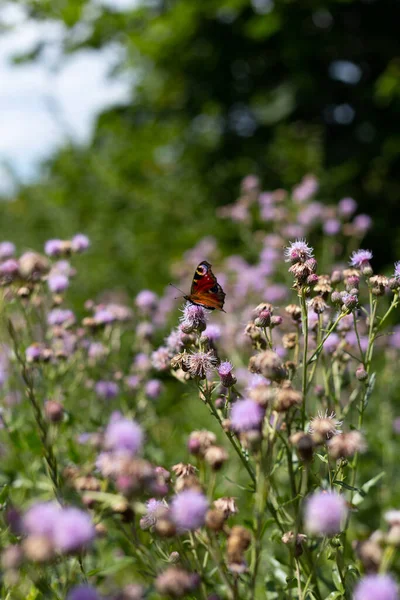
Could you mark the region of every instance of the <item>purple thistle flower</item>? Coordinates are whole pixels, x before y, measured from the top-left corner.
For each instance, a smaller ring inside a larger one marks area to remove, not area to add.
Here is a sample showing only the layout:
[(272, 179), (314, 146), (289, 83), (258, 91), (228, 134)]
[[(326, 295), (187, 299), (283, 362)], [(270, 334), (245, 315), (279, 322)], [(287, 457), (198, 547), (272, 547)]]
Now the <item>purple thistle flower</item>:
[(4, 241), (0, 243), (0, 259), (3, 260), (10, 258), (15, 255), (15, 250), (16, 250), (15, 246), (12, 242), (8, 241)]
[(166, 339), (165, 342), (168, 348), (172, 354), (180, 353), (184, 347), (184, 343), (182, 339), (184, 333), (178, 329), (176, 329), (171, 331), (171, 332)]
[(337, 235), (340, 231), (341, 227), (341, 223), (335, 218), (331, 218), (326, 220), (323, 224), (323, 230), (325, 234), (330, 236)]
[(232, 407), (231, 414), (231, 423), (234, 430), (241, 432), (260, 428), (264, 417), (264, 411), (260, 405), (250, 399), (237, 401)]
[(342, 530), (348, 511), (347, 505), (344, 497), (336, 493), (332, 492), (319, 491), (316, 492), (306, 500), (304, 520), (306, 530), (311, 534), (332, 536), (338, 533)]
[(216, 342), (220, 340), (221, 338), (222, 333), (221, 331), (221, 327), (215, 324), (208, 324), (204, 332), (204, 335), (212, 342)]
[(293, 198), (296, 202), (301, 203), (305, 202), (309, 199), (318, 191), (319, 185), (318, 181), (316, 177), (312, 175), (308, 175), (302, 178), (301, 183), (294, 187), (292, 193)]
[(146, 383), (145, 388), (145, 393), (147, 397), (154, 400), (158, 398), (162, 392), (163, 388), (162, 384), (159, 380), (155, 379), (151, 379)]
[(96, 591), (92, 586), (86, 585), (78, 586), (71, 589), (68, 594), (66, 600), (100, 600), (100, 598)]
[(140, 520), (140, 525), (141, 529), (148, 529), (156, 524), (158, 516), (168, 507), (164, 501), (152, 498), (146, 502), (146, 512), (144, 516)]
[(356, 233), (360, 234), (364, 234), (371, 228), (372, 224), (372, 218), (365, 214), (360, 214), (355, 217), (353, 221), (353, 226), (356, 231)]
[(206, 312), (204, 308), (200, 306), (195, 305), (189, 302), (187, 302), (184, 307), (183, 311), (183, 315), (181, 318), (181, 322), (180, 329), (185, 333), (190, 333), (194, 331), (203, 331), (207, 328), (206, 319)]
[(52, 293), (59, 293), (64, 292), (68, 288), (69, 284), (69, 280), (67, 276), (59, 273), (55, 273), (49, 275), (47, 282), (49, 288)]
[(86, 250), (90, 247), (90, 241), (89, 239), (86, 235), (79, 233), (72, 238), (71, 243), (72, 249), (73, 251), (78, 253), (82, 252)]
[(151, 369), (151, 360), (149, 356), (145, 353), (143, 352), (139, 352), (134, 358), (133, 365), (135, 369), (136, 370), (140, 372), (146, 372)]
[(70, 325), (75, 322), (75, 318), (74, 314), (71, 310), (67, 309), (55, 308), (48, 313), (47, 320), (48, 325), (52, 326), (63, 325), (67, 324)]
[(300, 262), (303, 263), (307, 260), (313, 257), (313, 248), (309, 247), (304, 239), (299, 239), (293, 242), (290, 242), (289, 246), (285, 248), (284, 253), (285, 258), (285, 262), (289, 262), (296, 263)]
[(70, 552), (82, 549), (88, 545), (95, 538), (95, 530), (90, 517), (87, 513), (77, 508), (72, 507), (70, 508), (63, 508), (53, 526), (53, 539), (55, 547), (62, 552)]
[(55, 524), (59, 518), (61, 511), (61, 507), (55, 502), (40, 502), (30, 507), (23, 517), (23, 529), (27, 534), (44, 536), (50, 538), (52, 537)]
[(171, 505), (171, 512), (173, 520), (179, 529), (184, 530), (193, 530), (197, 529), (203, 525), (205, 521), (205, 517), (209, 504), (207, 498), (200, 492), (194, 490), (188, 489), (177, 494), (173, 499)]
[(168, 348), (161, 346), (151, 354), (151, 361), (153, 366), (156, 370), (161, 371), (167, 370), (170, 366), (170, 356)]
[(91, 342), (88, 348), (88, 354), (89, 358), (93, 359), (97, 359), (102, 358), (106, 356), (108, 352), (108, 349), (100, 342)]
[(354, 590), (353, 599), (356, 600), (399, 600), (399, 589), (394, 579), (390, 575), (384, 574), (370, 574), (372, 575), (367, 575), (361, 579)]
[(110, 421), (105, 432), (104, 445), (108, 450), (126, 452), (134, 455), (141, 449), (143, 442), (143, 432), (139, 424), (135, 421), (124, 418), (117, 418), (119, 419)]
[(136, 296), (135, 303), (136, 305), (143, 313), (148, 314), (153, 312), (157, 308), (158, 300), (157, 295), (153, 292), (149, 290), (143, 290)]
[(131, 390), (135, 390), (139, 389), (141, 381), (140, 377), (137, 375), (130, 375), (125, 378), (125, 383), (127, 387)]
[(189, 372), (192, 377), (198, 377), (201, 379), (205, 379), (211, 372), (216, 365), (217, 359), (212, 351), (206, 352), (197, 352), (187, 355), (187, 361)]
[(105, 308), (100, 308), (95, 311), (94, 318), (95, 322), (99, 325), (104, 325), (109, 324), (115, 321), (115, 316), (109, 309)]
[(43, 348), (39, 344), (35, 343), (27, 347), (25, 351), (25, 355), (28, 362), (33, 362), (39, 360), (41, 357)]
[(17, 260), (13, 258), (9, 258), (2, 263), (0, 265), (0, 275), (14, 276), (18, 273), (19, 269), (19, 264)]
[(233, 365), (228, 361), (223, 361), (219, 366), (217, 370), (223, 386), (228, 388), (233, 386), (237, 382), (236, 377), (232, 373), (233, 369)]
[(96, 394), (100, 397), (108, 400), (116, 397), (119, 392), (119, 388), (116, 382), (112, 381), (101, 380), (96, 383), (95, 388)]
[(394, 263), (394, 267), (395, 267), (394, 271), (394, 275), (393, 276), (397, 279), (399, 279), (400, 277), (400, 261), (398, 261)]
[(147, 340), (151, 340), (152, 337), (154, 333), (154, 325), (151, 323), (147, 321), (142, 321), (137, 325), (136, 332), (137, 336), (142, 339)]
[(357, 208), (357, 204), (355, 200), (353, 198), (349, 197), (345, 197), (340, 200), (338, 204), (338, 212), (339, 216), (344, 217), (349, 217), (355, 212)]
[(47, 241), (46, 240), (44, 248), (45, 254), (52, 257), (61, 255), (63, 251), (64, 247), (64, 243), (62, 240), (58, 239), (52, 239)]
[(366, 250), (360, 249), (361, 250), (354, 251), (350, 257), (350, 265), (356, 268), (360, 269), (365, 266), (369, 264), (370, 260), (372, 260), (373, 256), (372, 252), (370, 250)]

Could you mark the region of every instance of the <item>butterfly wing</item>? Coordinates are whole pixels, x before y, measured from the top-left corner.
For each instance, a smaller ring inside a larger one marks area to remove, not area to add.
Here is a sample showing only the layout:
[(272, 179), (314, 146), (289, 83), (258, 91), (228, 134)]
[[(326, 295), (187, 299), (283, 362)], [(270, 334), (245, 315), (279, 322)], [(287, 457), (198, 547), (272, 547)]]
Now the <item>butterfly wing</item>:
[(225, 294), (223, 291), (211, 269), (211, 265), (206, 261), (202, 261), (197, 267), (192, 281), (191, 292), (187, 299), (194, 304), (201, 306), (210, 310), (217, 309), (223, 311), (223, 307), (225, 299)]

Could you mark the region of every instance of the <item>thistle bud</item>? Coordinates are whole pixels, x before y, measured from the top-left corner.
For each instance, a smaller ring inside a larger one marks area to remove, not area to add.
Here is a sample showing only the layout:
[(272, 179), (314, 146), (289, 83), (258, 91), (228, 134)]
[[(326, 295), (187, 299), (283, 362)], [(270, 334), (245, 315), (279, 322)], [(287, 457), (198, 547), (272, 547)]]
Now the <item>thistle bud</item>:
[(356, 370), (355, 375), (356, 373), (356, 378), (360, 381), (366, 381), (368, 378), (368, 374), (363, 365), (360, 365)]
[(282, 324), (283, 320), (283, 318), (282, 317), (278, 315), (279, 316), (272, 316), (271, 319), (270, 327), (273, 328), (278, 326)]

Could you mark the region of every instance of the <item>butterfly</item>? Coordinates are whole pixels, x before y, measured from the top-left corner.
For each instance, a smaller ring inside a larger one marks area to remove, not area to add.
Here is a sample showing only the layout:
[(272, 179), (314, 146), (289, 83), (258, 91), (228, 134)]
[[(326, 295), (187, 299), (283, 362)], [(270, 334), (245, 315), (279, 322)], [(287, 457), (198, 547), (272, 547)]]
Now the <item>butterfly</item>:
[(225, 312), (223, 308), (226, 294), (223, 291), (211, 269), (211, 264), (206, 261), (202, 261), (196, 268), (193, 278), (190, 294), (184, 295), (184, 299), (196, 305), (201, 306), (206, 309), (211, 310), (217, 309)]

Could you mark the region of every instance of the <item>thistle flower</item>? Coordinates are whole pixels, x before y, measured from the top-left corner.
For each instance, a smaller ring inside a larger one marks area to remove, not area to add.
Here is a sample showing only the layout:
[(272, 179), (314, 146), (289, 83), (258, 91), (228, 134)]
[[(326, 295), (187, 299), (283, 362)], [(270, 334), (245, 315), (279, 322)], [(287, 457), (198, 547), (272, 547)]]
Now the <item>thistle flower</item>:
[(52, 293), (56, 293), (56, 294), (64, 292), (69, 286), (69, 280), (67, 276), (62, 274), (55, 273), (48, 276), (47, 282), (49, 289)]
[(15, 246), (12, 242), (8, 241), (4, 241), (0, 243), (0, 260), (5, 260), (10, 258), (14, 255), (16, 250)]
[(48, 325), (53, 326), (72, 325), (75, 321), (75, 315), (71, 310), (67, 309), (55, 308), (48, 313), (47, 317), (47, 321)]
[(211, 372), (215, 366), (217, 359), (212, 351), (208, 351), (206, 352), (199, 352), (188, 354), (187, 360), (188, 370), (192, 377), (197, 377), (200, 379), (205, 379)]
[(146, 502), (146, 512), (144, 516), (140, 520), (140, 527), (144, 530), (148, 529), (156, 524), (158, 517), (164, 514), (168, 509), (167, 504), (163, 501), (152, 498)]
[(199, 584), (199, 579), (198, 575), (189, 573), (180, 568), (174, 567), (170, 567), (156, 578), (155, 585), (158, 593), (164, 596), (168, 596), (174, 598), (181, 598), (186, 596), (196, 588)]
[(117, 383), (113, 381), (102, 380), (95, 383), (95, 390), (97, 395), (102, 398), (108, 400), (115, 398), (119, 392), (119, 388)]
[(372, 224), (372, 218), (365, 214), (358, 214), (354, 219), (352, 224), (354, 229), (357, 234), (364, 234), (371, 228)]
[(340, 532), (344, 525), (348, 511), (345, 498), (337, 493), (331, 492), (320, 491), (316, 492), (306, 500), (304, 520), (306, 530), (311, 534), (332, 536)]
[(327, 442), (329, 454), (335, 459), (342, 458), (348, 458), (353, 456), (358, 452), (364, 452), (366, 449), (366, 444), (362, 434), (358, 431), (354, 430), (349, 432), (335, 435)]
[(336, 219), (334, 218), (330, 218), (323, 222), (323, 230), (326, 235), (331, 236), (337, 235), (340, 231), (341, 227), (341, 223)]
[(355, 588), (353, 596), (353, 600), (398, 600), (399, 596), (399, 589), (394, 579), (390, 575), (382, 574), (370, 574), (372, 575), (367, 575), (361, 579)]
[(231, 415), (231, 424), (233, 429), (238, 432), (243, 432), (255, 429), (256, 430), (261, 427), (264, 416), (264, 410), (260, 405), (251, 399), (239, 400), (232, 406)]
[(141, 449), (143, 442), (143, 432), (139, 424), (135, 421), (123, 418), (117, 420), (109, 423), (105, 432), (104, 444), (106, 449), (119, 452), (125, 452), (131, 455), (135, 455)]
[(90, 245), (90, 241), (88, 237), (84, 234), (78, 233), (72, 238), (71, 243), (72, 250), (77, 253), (83, 252), (84, 251), (88, 249)]
[(304, 264), (307, 260), (313, 257), (313, 248), (308, 245), (304, 239), (300, 239), (293, 242), (290, 242), (289, 246), (284, 249), (285, 262), (290, 262), (293, 264), (300, 263)]
[(63, 508), (53, 526), (53, 539), (55, 547), (62, 552), (71, 552), (84, 549), (95, 538), (95, 530), (89, 515), (85, 512), (76, 508)]
[(233, 366), (229, 361), (223, 361), (219, 366), (217, 370), (223, 386), (227, 388), (231, 387), (237, 382), (236, 377), (232, 374)]
[(153, 292), (149, 290), (142, 290), (136, 297), (135, 302), (136, 306), (145, 314), (150, 314), (157, 308), (158, 300), (157, 295)]
[(67, 596), (67, 600), (101, 600), (97, 593), (95, 589), (91, 586), (87, 585), (83, 585), (81, 586), (76, 586), (70, 590)]
[(62, 240), (58, 239), (51, 239), (47, 241), (46, 240), (44, 247), (45, 254), (52, 257), (56, 256), (60, 256), (63, 252), (64, 243)]
[(373, 256), (372, 252), (370, 250), (366, 250), (360, 249), (361, 250), (354, 251), (350, 257), (350, 265), (356, 268), (361, 270), (367, 266), (369, 266)]
[(395, 279), (400, 279), (400, 261), (398, 261), (394, 263), (394, 272), (393, 277), (397, 278)]
[(187, 334), (194, 332), (194, 331), (201, 332), (205, 331), (207, 326), (206, 319), (206, 312), (204, 308), (200, 306), (187, 302), (184, 307), (180, 326), (181, 331)]
[(204, 332), (204, 334), (208, 339), (211, 342), (218, 342), (221, 338), (222, 333), (221, 328), (221, 327), (215, 324), (208, 324)]
[(339, 434), (341, 429), (337, 429), (342, 425), (342, 421), (336, 420), (336, 414), (332, 411), (329, 415), (327, 409), (325, 413), (319, 412), (317, 413), (317, 417), (312, 418), (310, 422), (309, 431), (317, 440), (323, 441), (331, 439), (335, 435)]
[(205, 517), (209, 504), (207, 498), (200, 492), (192, 490), (185, 490), (176, 495), (173, 499), (171, 505), (171, 514), (174, 522), (180, 530), (194, 530), (200, 528), (205, 522)]
[(357, 208), (357, 204), (355, 200), (353, 198), (349, 197), (345, 197), (340, 200), (338, 204), (338, 212), (339, 216), (346, 218), (350, 217), (355, 212)]
[(208, 448), (216, 443), (217, 439), (214, 433), (206, 430), (201, 430), (199, 431), (194, 431), (190, 434), (187, 445), (188, 449), (192, 454), (197, 455), (203, 456)]
[(151, 361), (154, 368), (159, 371), (164, 371), (170, 368), (170, 354), (168, 348), (161, 346), (151, 354)]
[(314, 194), (318, 191), (319, 185), (318, 181), (316, 177), (312, 175), (306, 175), (298, 185), (294, 187), (292, 192), (292, 196), (295, 202), (299, 203), (303, 203), (310, 199)]
[(153, 400), (157, 399), (160, 395), (162, 393), (163, 387), (162, 382), (157, 379), (151, 379), (146, 383), (145, 388), (145, 393), (147, 397)]
[(239, 512), (236, 503), (235, 498), (231, 497), (221, 497), (214, 501), (213, 506), (214, 504), (215, 508), (223, 513), (226, 519), (231, 516), (236, 514)]
[(47, 537), (51, 537), (53, 532), (54, 527), (60, 515), (61, 509), (60, 505), (55, 502), (39, 502), (30, 507), (23, 517), (22, 524), (23, 529), (27, 534)]

